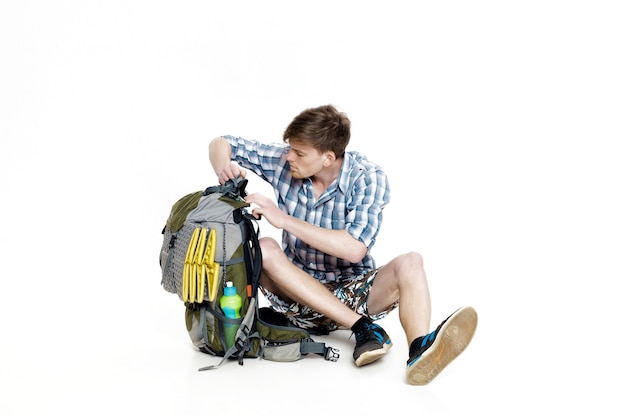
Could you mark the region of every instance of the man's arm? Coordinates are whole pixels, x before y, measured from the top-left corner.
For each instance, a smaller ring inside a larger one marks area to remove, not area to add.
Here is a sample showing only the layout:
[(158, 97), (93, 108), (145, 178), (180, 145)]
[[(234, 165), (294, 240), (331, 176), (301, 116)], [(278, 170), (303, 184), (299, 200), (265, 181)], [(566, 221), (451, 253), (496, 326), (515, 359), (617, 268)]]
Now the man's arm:
[(361, 261), (367, 252), (367, 248), (365, 244), (352, 236), (348, 231), (327, 229), (314, 225), (285, 213), (269, 198), (259, 193), (255, 193), (247, 196), (246, 201), (254, 206), (253, 213), (256, 217), (263, 215), (273, 227), (287, 231), (309, 245), (323, 252), (333, 256), (347, 260), (354, 263)]
[(209, 160), (218, 178), (220, 184), (224, 184), (229, 179), (235, 178), (239, 175), (246, 177), (246, 171), (241, 169), (237, 164), (231, 163), (232, 153), (231, 147), (227, 140), (223, 137), (217, 137), (210, 142), (209, 149)]
[[(254, 214), (258, 216), (262, 215), (276, 228), (285, 230), (297, 237), (309, 245), (327, 254), (355, 263), (361, 261), (367, 252), (367, 248), (365, 244), (352, 236), (345, 230), (332, 230), (319, 227), (289, 215), (280, 210), (274, 201), (263, 195), (256, 193), (247, 196), (246, 201), (256, 206), (253, 210)], [(219, 180), (220, 184), (224, 184), (229, 179), (234, 178), (240, 175), (245, 177), (246, 171), (242, 169), (236, 164), (231, 162), (232, 154), (232, 149), (225, 137), (217, 137), (210, 142), (209, 149), (209, 156), (210, 162)]]
[(292, 216), (288, 216), (284, 229), (297, 237), (309, 245), (325, 253), (356, 263), (361, 261), (367, 252), (367, 248), (364, 243), (356, 239), (347, 230), (337, 230), (327, 229), (314, 225)]

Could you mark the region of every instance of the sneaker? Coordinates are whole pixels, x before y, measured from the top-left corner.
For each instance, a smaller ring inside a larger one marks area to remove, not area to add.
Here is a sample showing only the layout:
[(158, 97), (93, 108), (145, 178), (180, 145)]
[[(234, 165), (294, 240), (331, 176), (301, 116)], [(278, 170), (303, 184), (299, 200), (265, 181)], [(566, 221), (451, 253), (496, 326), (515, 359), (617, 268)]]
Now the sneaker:
[(357, 367), (363, 366), (373, 362), (383, 356), (392, 346), (391, 340), (382, 327), (376, 324), (368, 316), (362, 316), (351, 328), (355, 336), (356, 344), (353, 356)]
[(415, 339), (411, 345), (407, 365), (407, 381), (413, 385), (425, 385), (430, 382), (451, 362), (466, 348), (474, 335), (477, 324), (477, 312), (471, 307), (465, 307), (456, 311), (439, 325), (436, 330), (425, 336)]

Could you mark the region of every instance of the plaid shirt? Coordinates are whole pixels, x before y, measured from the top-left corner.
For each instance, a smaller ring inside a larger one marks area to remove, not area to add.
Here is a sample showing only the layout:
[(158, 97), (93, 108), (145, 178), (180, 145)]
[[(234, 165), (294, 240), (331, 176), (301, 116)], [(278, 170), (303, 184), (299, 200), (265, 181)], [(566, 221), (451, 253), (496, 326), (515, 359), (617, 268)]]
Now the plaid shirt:
[(382, 210), (389, 201), (390, 191), (386, 175), (379, 166), (367, 160), (363, 154), (353, 151), (346, 152), (338, 179), (315, 200), (311, 179), (297, 179), (292, 176), (286, 159), (289, 148), (287, 144), (263, 144), (256, 141), (224, 135), (232, 147), (232, 159), (245, 168), (250, 170), (272, 185), (276, 195), (278, 206), (285, 212), (294, 217), (323, 228), (339, 230), (344, 229), (368, 247), (368, 252), (360, 262), (354, 263), (322, 252), (306, 244), (292, 234), (283, 231), (283, 248), (287, 256), (296, 265), (323, 283), (342, 280), (352, 276), (362, 274), (376, 267), (375, 262), (370, 253), (382, 222)]

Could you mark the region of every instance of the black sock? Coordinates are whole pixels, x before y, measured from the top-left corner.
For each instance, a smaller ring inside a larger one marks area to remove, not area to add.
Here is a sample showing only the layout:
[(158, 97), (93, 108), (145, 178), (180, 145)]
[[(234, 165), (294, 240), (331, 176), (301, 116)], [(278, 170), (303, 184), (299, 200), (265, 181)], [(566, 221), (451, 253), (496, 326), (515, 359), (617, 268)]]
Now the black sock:
[(351, 330), (354, 332), (360, 328), (363, 324), (367, 323), (371, 324), (373, 321), (367, 316), (361, 316), (359, 320), (358, 320), (352, 325)]

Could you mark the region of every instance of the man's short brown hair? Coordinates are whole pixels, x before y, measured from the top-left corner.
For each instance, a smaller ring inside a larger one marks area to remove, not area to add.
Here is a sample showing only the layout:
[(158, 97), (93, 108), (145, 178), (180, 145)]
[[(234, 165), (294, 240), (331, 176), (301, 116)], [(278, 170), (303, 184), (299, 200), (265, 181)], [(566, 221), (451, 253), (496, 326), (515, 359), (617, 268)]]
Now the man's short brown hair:
[(325, 105), (314, 108), (310, 108), (303, 111), (297, 116), (293, 120), (286, 129), (283, 135), (283, 141), (287, 143), (290, 141), (302, 141), (312, 146), (321, 152), (332, 151), (337, 158), (342, 157), (349, 142), (350, 138), (350, 128), (351, 124), (349, 119), (345, 113), (338, 111), (333, 105)]

